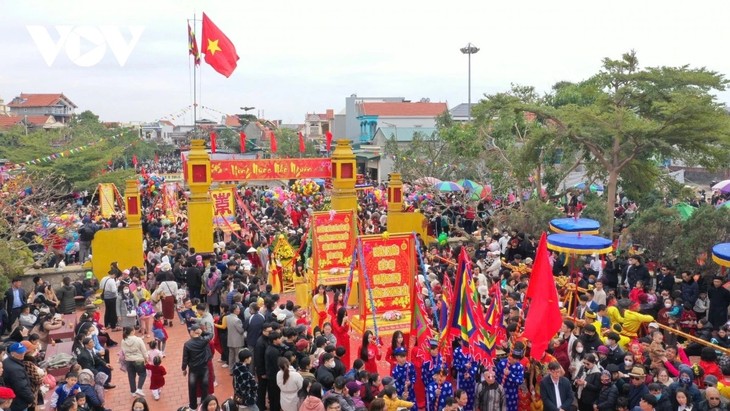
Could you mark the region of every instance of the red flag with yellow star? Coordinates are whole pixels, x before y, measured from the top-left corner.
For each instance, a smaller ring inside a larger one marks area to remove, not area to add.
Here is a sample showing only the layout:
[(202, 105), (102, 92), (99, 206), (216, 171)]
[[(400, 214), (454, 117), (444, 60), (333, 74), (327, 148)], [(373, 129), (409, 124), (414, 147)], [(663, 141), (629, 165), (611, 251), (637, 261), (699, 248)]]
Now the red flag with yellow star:
[(201, 49), (203, 54), (205, 54), (205, 61), (218, 72), (226, 77), (230, 76), (237, 66), (238, 56), (234, 45), (222, 31), (203, 13)]

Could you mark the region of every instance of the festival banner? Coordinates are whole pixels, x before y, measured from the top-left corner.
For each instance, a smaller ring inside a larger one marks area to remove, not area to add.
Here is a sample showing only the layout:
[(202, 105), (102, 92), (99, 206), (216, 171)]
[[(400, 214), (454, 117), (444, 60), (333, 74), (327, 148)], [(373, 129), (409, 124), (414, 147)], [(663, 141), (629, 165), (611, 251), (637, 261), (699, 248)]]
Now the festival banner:
[(312, 178), (330, 178), (332, 174), (332, 164), (330, 158), (304, 158), (302, 159), (269, 159), (247, 160), (211, 160), (211, 177), (213, 181), (271, 180), (282, 180)]
[(100, 212), (103, 218), (110, 218), (115, 211), (115, 189), (114, 184), (110, 183), (103, 183), (98, 185), (98, 189), (100, 208)]
[(332, 210), (328, 212), (314, 212), (312, 216), (313, 237), (312, 248), (313, 269), (318, 284), (329, 285), (346, 284), (349, 276), (349, 268), (352, 260), (357, 234), (355, 228), (355, 215), (353, 210), (339, 211)]
[(213, 206), (213, 221), (214, 225), (224, 230), (224, 231), (241, 229), (236, 225), (235, 213), (236, 209), (235, 204), (235, 199), (232, 187), (212, 189), (211, 188), (210, 193)]
[[(359, 274), (359, 281), (361, 293), (360, 315), (367, 318), (374, 314), (380, 318), (384, 313), (391, 311), (399, 312), (404, 316), (412, 311), (412, 304), (411, 291), (416, 273), (414, 238), (412, 234), (391, 234), (387, 235), (361, 236), (365, 267), (360, 267)], [(372, 290), (372, 302), (365, 288), (368, 281), (363, 277), (367, 275), (369, 279), (369, 283)]]

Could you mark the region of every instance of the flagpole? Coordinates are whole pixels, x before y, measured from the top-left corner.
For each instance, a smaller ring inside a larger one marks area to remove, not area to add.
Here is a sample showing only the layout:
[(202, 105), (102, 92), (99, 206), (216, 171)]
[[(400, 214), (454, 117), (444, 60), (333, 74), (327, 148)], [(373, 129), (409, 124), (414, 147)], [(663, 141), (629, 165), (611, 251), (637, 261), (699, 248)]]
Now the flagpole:
[[(193, 130), (193, 134), (197, 139), (197, 65), (196, 60), (197, 56), (193, 56), (193, 63), (194, 61), (193, 68), (193, 87), (194, 91), (193, 114), (193, 124), (194, 128)], [(195, 33), (196, 25), (196, 16), (194, 13), (193, 24), (193, 33)], [(195, 40), (197, 44), (197, 37)]]

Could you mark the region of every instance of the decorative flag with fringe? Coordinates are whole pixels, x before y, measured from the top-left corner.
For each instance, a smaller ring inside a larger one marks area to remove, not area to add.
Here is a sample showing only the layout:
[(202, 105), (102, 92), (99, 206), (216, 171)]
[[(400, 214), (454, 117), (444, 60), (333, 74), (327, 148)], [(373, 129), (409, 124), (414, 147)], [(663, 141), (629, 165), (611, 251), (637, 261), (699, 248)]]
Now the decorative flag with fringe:
[[(465, 248), (462, 248), (458, 261), (458, 269), (454, 286), (454, 297), (448, 327), (450, 336), (460, 338), (469, 343), (469, 351), (474, 358), (479, 361), (492, 359), (499, 332), (495, 329), (487, 330), (488, 326), (478, 300), (475, 301), (476, 290), (472, 279), (471, 262)], [(492, 317), (497, 314), (493, 312)]]
[(543, 232), (538, 246), (529, 284), (526, 294), (526, 300), (529, 304), (529, 309), (526, 316), (523, 337), (531, 341), (530, 358), (541, 360), (549, 342), (560, 329), (562, 322), (557, 291), (548, 256), (547, 239), (545, 232)]
[(217, 147), (217, 137), (216, 133), (212, 132), (210, 134), (211, 149), (211, 153), (216, 153)]
[(431, 322), (427, 313), (422, 293), (422, 287), (418, 282), (412, 290), (412, 296), (413, 300), (412, 327), (416, 338), (415, 343), (414, 353), (409, 353), (413, 359), (414, 355), (425, 360), (426, 360), (429, 348), (429, 340), (433, 338), (434, 334)]
[(276, 136), (273, 130), (269, 130), (268, 133), (269, 133), (270, 143), (270, 149), (271, 153), (276, 153), (278, 148)]
[(304, 153), (306, 150), (305, 142), (304, 137), (301, 131), (299, 133), (298, 131), (299, 145), (299, 151), (300, 153)]
[(188, 36), (189, 54), (194, 57), (194, 64), (199, 66), (200, 62), (200, 54), (194, 32), (189, 23), (188, 24)]
[(244, 131), (240, 132), (240, 151), (241, 153), (245, 153), (246, 151), (246, 140), (247, 136), (246, 135)]

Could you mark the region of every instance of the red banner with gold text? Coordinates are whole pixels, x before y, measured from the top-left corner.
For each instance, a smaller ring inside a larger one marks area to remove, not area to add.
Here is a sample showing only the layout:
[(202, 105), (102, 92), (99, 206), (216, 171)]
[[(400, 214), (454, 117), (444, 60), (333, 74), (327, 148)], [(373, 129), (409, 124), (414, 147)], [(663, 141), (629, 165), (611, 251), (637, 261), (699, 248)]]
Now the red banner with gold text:
[[(359, 281), (361, 292), (360, 316), (369, 318), (372, 314), (372, 304), (375, 303), (375, 315), (380, 316), (387, 311), (397, 311), (405, 315), (411, 311), (411, 289), (416, 274), (414, 238), (412, 234), (392, 234), (384, 235), (361, 236), (365, 268), (359, 270)], [(367, 273), (372, 291), (372, 302), (366, 289), (365, 273)]]
[(247, 160), (211, 160), (211, 180), (216, 181), (266, 180), (281, 180), (311, 178), (332, 178), (332, 164), (330, 158), (307, 158), (305, 159), (269, 159)]
[(349, 276), (356, 236), (354, 210), (338, 211), (317, 212), (313, 213), (312, 218), (313, 236), (312, 249), (313, 267), (318, 284), (330, 285), (335, 284), (346, 284)]

